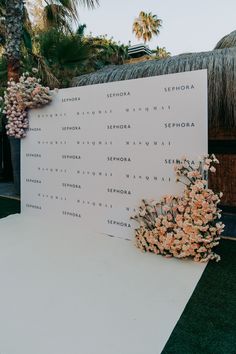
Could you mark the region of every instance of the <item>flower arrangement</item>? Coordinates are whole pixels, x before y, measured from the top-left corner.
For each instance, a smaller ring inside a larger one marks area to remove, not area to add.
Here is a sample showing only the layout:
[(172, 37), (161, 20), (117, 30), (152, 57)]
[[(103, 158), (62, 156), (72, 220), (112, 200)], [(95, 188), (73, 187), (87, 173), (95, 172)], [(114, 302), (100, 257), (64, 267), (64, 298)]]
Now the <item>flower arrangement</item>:
[(175, 166), (175, 170), (177, 178), (176, 181), (184, 184), (183, 196), (171, 195), (163, 196), (159, 202), (143, 200), (136, 215), (131, 218), (135, 220), (141, 225), (136, 230), (136, 243), (137, 247), (144, 251), (163, 255), (167, 257), (186, 258), (191, 256), (195, 262), (206, 262), (214, 259), (219, 262), (220, 256), (213, 252), (213, 248), (219, 244), (220, 235), (223, 231), (224, 225), (217, 220), (221, 217), (221, 210), (217, 208), (223, 193), (214, 193), (207, 185), (208, 172), (216, 172), (215, 165), (219, 163), (214, 155), (208, 155), (193, 166), (185, 157)]
[[(49, 88), (45, 87), (40, 84), (40, 80), (26, 72), (22, 74), (18, 83), (11, 79), (8, 83), (8, 86), (4, 96), (4, 108), (3, 112), (6, 116), (8, 120), (8, 124), (6, 125), (7, 135), (12, 136), (16, 138), (22, 138), (26, 136), (26, 132), (29, 126), (28, 114), (28, 110), (33, 108), (37, 108), (47, 104), (52, 101), (52, 97)], [(33, 74), (37, 74), (37, 69), (32, 69)]]

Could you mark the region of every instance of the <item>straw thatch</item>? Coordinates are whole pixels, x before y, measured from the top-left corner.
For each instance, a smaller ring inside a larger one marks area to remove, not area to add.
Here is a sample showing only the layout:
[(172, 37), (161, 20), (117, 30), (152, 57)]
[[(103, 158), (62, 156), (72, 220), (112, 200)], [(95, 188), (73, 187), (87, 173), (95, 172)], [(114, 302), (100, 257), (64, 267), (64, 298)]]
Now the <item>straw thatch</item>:
[(72, 86), (81, 86), (109, 82), (156, 76), (166, 74), (182, 72), (203, 69), (208, 69), (208, 88), (209, 92), (208, 96), (209, 108), (209, 129), (221, 129), (230, 130), (236, 127), (236, 48), (219, 49), (207, 52), (181, 54), (176, 56), (161, 60), (154, 60), (133, 64), (126, 64), (118, 66), (110, 66), (96, 72), (78, 77), (73, 79)]
[(223, 37), (216, 45), (214, 49), (220, 49), (236, 47), (236, 31), (232, 31), (232, 32)]

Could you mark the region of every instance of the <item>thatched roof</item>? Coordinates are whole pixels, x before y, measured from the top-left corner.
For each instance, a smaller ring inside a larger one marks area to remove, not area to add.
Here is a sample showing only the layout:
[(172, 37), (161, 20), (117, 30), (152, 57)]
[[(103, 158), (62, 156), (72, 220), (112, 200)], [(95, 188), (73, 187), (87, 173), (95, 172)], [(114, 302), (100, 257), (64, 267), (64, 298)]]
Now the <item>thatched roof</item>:
[(209, 108), (209, 125), (210, 129), (217, 128), (224, 128), (224, 130), (229, 130), (236, 127), (236, 48), (228, 48), (205, 52), (183, 54), (165, 59), (161, 60), (154, 60), (133, 64), (127, 64), (116, 66), (110, 66), (96, 72), (78, 77), (73, 79), (72, 86), (81, 86), (109, 82), (156, 76), (166, 74), (182, 72), (203, 69), (208, 69), (208, 88), (209, 92), (208, 96)]
[(232, 31), (232, 32), (223, 37), (216, 45), (214, 49), (220, 49), (236, 47), (236, 31)]

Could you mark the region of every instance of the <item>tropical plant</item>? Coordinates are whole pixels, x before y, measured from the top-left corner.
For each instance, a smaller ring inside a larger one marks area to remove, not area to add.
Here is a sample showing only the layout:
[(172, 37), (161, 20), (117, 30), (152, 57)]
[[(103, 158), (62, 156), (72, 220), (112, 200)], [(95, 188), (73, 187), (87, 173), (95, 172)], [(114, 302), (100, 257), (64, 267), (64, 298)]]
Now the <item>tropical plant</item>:
[[(52, 30), (40, 34), (37, 38), (37, 43), (39, 54), (34, 58), (37, 63), (38, 68), (44, 83), (48, 84), (51, 87), (67, 87), (73, 77), (83, 72), (92, 54), (92, 45), (88, 42), (84, 41), (82, 37), (78, 34), (66, 34), (56, 29), (50, 29)], [(51, 77), (48, 77), (48, 69), (52, 73)], [(58, 84), (55, 83), (55, 77), (58, 81)], [(40, 57), (41, 61), (38, 61)]]
[[(52, 88), (61, 88), (69, 86), (72, 78), (77, 76), (95, 71), (102, 68), (107, 65), (116, 65), (123, 64), (125, 60), (129, 58), (128, 53), (128, 46), (115, 41), (111, 38), (105, 36), (95, 37), (83, 35), (81, 28), (74, 33), (63, 32), (55, 28), (49, 30), (40, 32), (31, 36), (31, 47), (21, 46), (22, 55), (20, 64), (21, 72), (29, 72), (34, 68), (38, 68), (38, 75), (41, 79), (43, 84)], [(7, 80), (7, 68), (5, 56), (0, 57), (0, 78), (1, 86), (6, 88)]]
[(123, 64), (125, 60), (129, 58), (128, 51), (128, 46), (114, 41), (113, 38), (108, 38), (105, 34), (104, 36), (92, 37), (93, 36), (84, 37), (84, 42), (88, 43), (92, 46), (92, 50), (93, 54), (90, 56), (89, 61), (87, 68), (87, 72), (98, 70), (107, 65), (118, 65)]
[(26, 0), (26, 7), (31, 16), (33, 20), (34, 29), (39, 30), (44, 30), (50, 28), (55, 27), (59, 28), (63, 30), (67, 30), (72, 31), (72, 22), (78, 22), (78, 11), (79, 5), (85, 6), (89, 8), (93, 8), (100, 3), (98, 0), (49, 0), (45, 1), (41, 0)]
[(156, 36), (159, 34), (160, 30), (159, 30), (162, 24), (162, 20), (157, 17), (157, 16), (152, 14), (151, 12), (147, 13), (143, 11), (141, 11), (138, 17), (134, 20), (133, 27), (133, 33), (134, 33), (138, 40), (143, 39), (145, 43), (151, 40), (154, 34)]
[[(8, 68), (8, 80), (12, 79), (14, 83), (19, 81), (21, 58), (21, 45), (23, 38), (25, 43), (25, 47), (29, 53), (34, 55), (32, 48), (31, 34), (27, 27), (31, 27), (27, 10), (23, 0), (0, 0), (0, 6), (1, 22), (5, 28), (5, 52)], [(56, 26), (61, 29), (65, 28), (70, 29), (71, 22), (78, 19), (78, 14), (77, 5), (82, 4), (92, 8), (99, 0), (46, 0), (45, 2), (44, 13), (48, 23)], [(20, 163), (19, 144), (16, 145), (15, 141), (10, 140), (12, 153), (12, 159), (14, 174), (14, 181), (16, 192), (19, 195), (19, 167)], [(38, 56), (38, 62), (43, 64), (47, 70), (48, 68), (42, 57)], [(24, 37), (24, 28), (26, 29)], [(3, 38), (1, 32), (0, 37)]]
[[(0, 43), (5, 45), (5, 51), (8, 63), (8, 77), (18, 80), (19, 76), (21, 49), (22, 38), (26, 48), (32, 51), (32, 45), (31, 41), (32, 31), (32, 25), (30, 21), (28, 11), (32, 10), (33, 1), (29, 0), (25, 5), (23, 0), (0, 0), (0, 14), (1, 18), (0, 23)], [(37, 1), (37, 7), (44, 24), (44, 29), (55, 27), (61, 30), (71, 30), (71, 25), (73, 22), (78, 20), (78, 5), (81, 4), (89, 8), (93, 8), (98, 2), (98, 0), (49, 0), (45, 1), (45, 5), (39, 0)]]
[(165, 47), (157, 47), (156, 51), (153, 52), (155, 53), (157, 58), (159, 59), (163, 59), (168, 58), (171, 56), (171, 53), (167, 51)]
[(84, 36), (85, 30), (87, 26), (85, 25), (87, 24), (83, 24), (79, 25), (79, 26), (76, 32), (76, 34), (77, 34), (82, 37)]

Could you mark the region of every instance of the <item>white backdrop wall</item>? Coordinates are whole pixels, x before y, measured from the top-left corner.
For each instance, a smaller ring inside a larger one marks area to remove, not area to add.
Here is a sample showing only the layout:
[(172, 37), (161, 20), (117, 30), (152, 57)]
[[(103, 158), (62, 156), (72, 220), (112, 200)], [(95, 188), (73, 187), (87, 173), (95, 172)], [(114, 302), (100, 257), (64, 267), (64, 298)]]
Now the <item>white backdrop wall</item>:
[(207, 152), (207, 74), (206, 70), (176, 74), (60, 90), (54, 97), (52, 104), (42, 109), (30, 111), (30, 131), (22, 146), (22, 211), (49, 220), (54, 218), (60, 222), (66, 222), (92, 228), (98, 231), (124, 238), (132, 238), (134, 223), (129, 220), (142, 198), (159, 198), (166, 193), (180, 193), (182, 186), (176, 183), (173, 166), (184, 154), (191, 160)]

